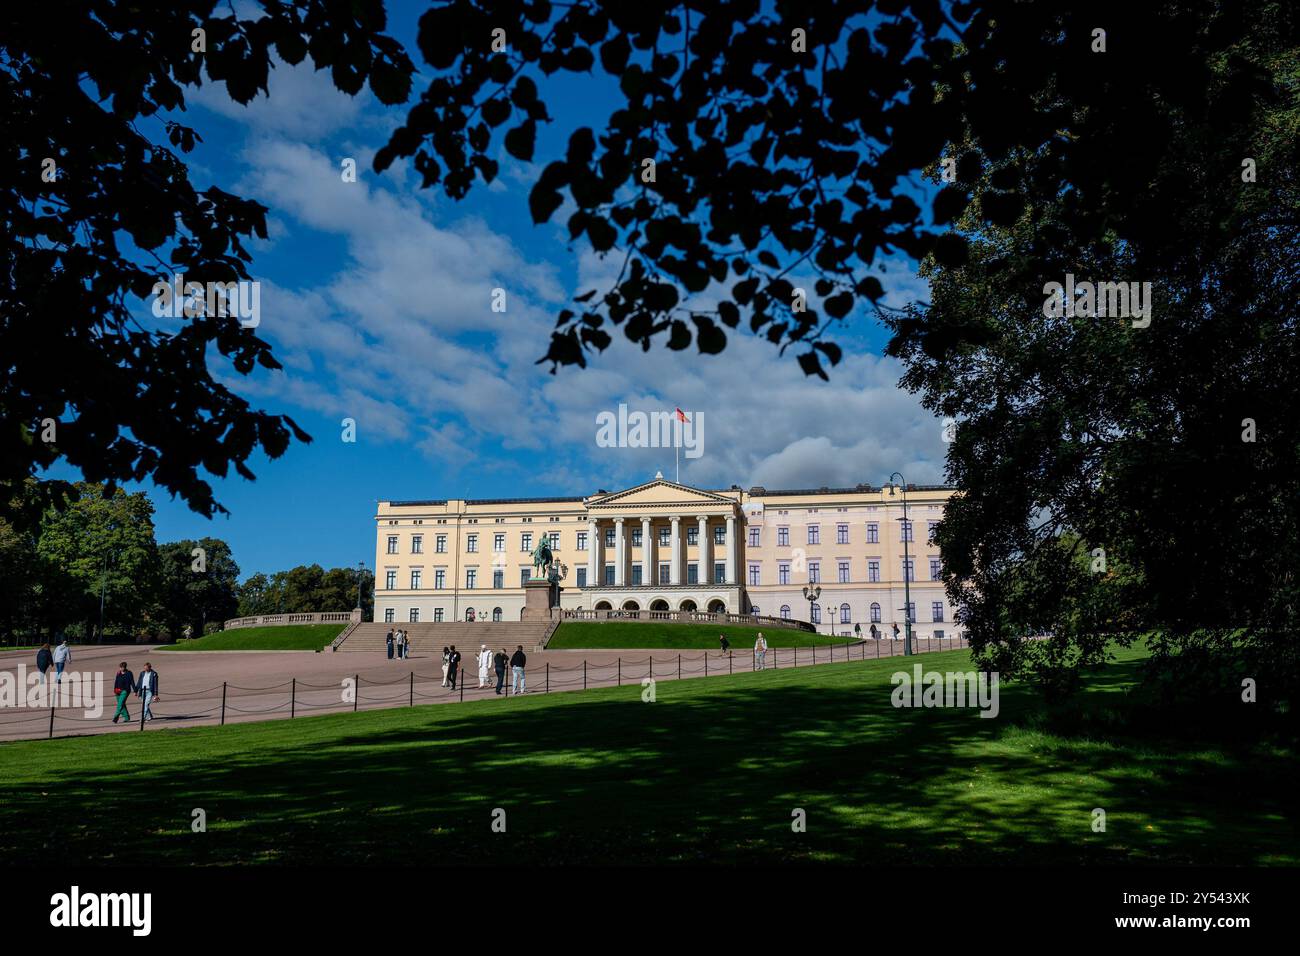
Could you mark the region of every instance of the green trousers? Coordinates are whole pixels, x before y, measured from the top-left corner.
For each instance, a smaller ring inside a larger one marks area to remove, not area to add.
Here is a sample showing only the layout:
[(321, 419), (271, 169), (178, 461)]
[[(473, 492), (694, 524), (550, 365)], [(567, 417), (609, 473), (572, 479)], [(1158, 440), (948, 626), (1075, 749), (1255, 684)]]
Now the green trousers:
[(126, 720), (130, 721), (130, 716), (127, 710), (126, 703), (129, 697), (129, 693), (125, 691), (117, 693), (117, 709), (113, 718), (124, 716)]

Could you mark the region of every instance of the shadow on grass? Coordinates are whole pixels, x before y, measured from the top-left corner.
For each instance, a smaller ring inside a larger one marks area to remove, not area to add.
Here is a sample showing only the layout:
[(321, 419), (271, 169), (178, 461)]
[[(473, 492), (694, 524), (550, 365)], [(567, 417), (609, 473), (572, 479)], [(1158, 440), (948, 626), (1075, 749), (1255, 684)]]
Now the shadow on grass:
[[(886, 667), (853, 665), (658, 686), (656, 703), (643, 703), (639, 686), (541, 698), (370, 713), (363, 728), (349, 715), (244, 727), (239, 738), (211, 730), (187, 731), (122, 747), (105, 737), (94, 759), (74, 760), (10, 788), (0, 814), (0, 861), (135, 863), (569, 863), (573, 862), (1210, 863), (1295, 862), (1297, 841), (1290, 801), (1297, 779), (1295, 759), (1199, 747), (1185, 742), (1063, 736), (1044, 730), (1046, 712), (1030, 688), (1003, 686), (999, 718), (983, 719), (973, 710), (892, 708)], [(1110, 706), (1137, 677), (1137, 662), (1126, 662), (1093, 676), (1086, 698), (1096, 706)], [(208, 833), (190, 832), (193, 808), (207, 813)], [(1094, 808), (1107, 811), (1107, 832), (1092, 832)], [(796, 807), (806, 812), (807, 832), (791, 831)], [(491, 831), (495, 808), (505, 810), (506, 833)], [(56, 819), (58, 830), (42, 829), (39, 819)]]

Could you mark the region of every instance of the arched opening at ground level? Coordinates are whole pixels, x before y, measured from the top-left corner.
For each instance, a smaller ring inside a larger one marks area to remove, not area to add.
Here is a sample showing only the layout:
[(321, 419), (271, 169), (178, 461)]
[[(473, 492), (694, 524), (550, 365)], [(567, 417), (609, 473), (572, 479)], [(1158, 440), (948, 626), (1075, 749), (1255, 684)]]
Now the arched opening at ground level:
[(663, 599), (656, 599), (650, 603), (649, 611), (669, 611), (670, 607), (667, 601)]
[(721, 599), (714, 599), (708, 603), (708, 611), (711, 613), (726, 613), (726, 605)]
[(603, 600), (596, 602), (594, 609), (598, 611), (603, 611), (612, 610), (612, 604), (608, 601)]
[(639, 611), (640, 607), (638, 602), (634, 600), (628, 600), (623, 603), (622, 609), (628, 611)]
[(686, 612), (694, 612), (698, 609), (695, 601), (689, 598), (683, 600), (679, 606), (679, 610)]

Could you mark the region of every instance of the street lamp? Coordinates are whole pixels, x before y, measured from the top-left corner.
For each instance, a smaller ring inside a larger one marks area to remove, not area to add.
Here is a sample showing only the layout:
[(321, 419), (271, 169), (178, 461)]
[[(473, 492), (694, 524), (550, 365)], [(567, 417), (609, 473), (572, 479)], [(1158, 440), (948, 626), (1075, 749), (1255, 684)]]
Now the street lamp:
[[(358, 561), (358, 593), (357, 606), (358, 610), (362, 610), (363, 606), (362, 601), (362, 589), (365, 567), (365, 561)], [(362, 613), (362, 619), (364, 619), (364, 613)]]
[(894, 478), (898, 478), (902, 489), (903, 512), (902, 523), (902, 535), (904, 547), (904, 563), (903, 568), (905, 591), (905, 604), (904, 608), (905, 628), (905, 655), (912, 655), (912, 633), (910, 587), (910, 575), (908, 571), (910, 560), (909, 544), (910, 532), (910, 525), (906, 494), (906, 482), (900, 472), (894, 472), (889, 479), (890, 497), (895, 496)]
[(821, 591), (820, 586), (813, 586), (807, 585), (802, 588), (805, 598), (809, 601), (810, 607), (809, 621), (814, 625), (814, 632), (816, 632), (816, 626), (817, 622), (813, 621), (813, 605), (820, 595)]

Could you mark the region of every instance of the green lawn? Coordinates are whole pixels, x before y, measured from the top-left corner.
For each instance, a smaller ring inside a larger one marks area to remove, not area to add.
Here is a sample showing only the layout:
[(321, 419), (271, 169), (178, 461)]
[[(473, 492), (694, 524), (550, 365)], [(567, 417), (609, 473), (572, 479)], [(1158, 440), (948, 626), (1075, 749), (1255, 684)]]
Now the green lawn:
[[(973, 710), (892, 708), (890, 681), (897, 659), (658, 683), (656, 703), (643, 703), (639, 686), (229, 726), (0, 744), (0, 865), (75, 863), (191, 864), (679, 862), (1120, 863), (1297, 864), (1295, 752), (1190, 740), (1130, 740), (1115, 717), (1137, 675), (1137, 655), (1125, 652), (1118, 662), (1091, 676), (1079, 704), (1066, 713), (1048, 712), (1028, 687), (1002, 688), (1000, 717), (986, 720)], [(963, 652), (923, 656), (929, 669), (962, 668)], [(490, 830), (494, 807), (507, 811), (507, 835)], [(207, 833), (191, 833), (192, 809), (206, 810)], [(1108, 812), (1106, 833), (1090, 828), (1094, 807)], [(791, 832), (795, 807), (807, 812), (807, 832)]]
[(327, 646), (339, 635), (346, 625), (338, 624), (307, 624), (301, 625), (270, 626), (238, 628), (163, 647), (161, 650), (189, 651), (228, 650), (319, 650)]
[(762, 631), (770, 647), (804, 647), (846, 643), (848, 639), (777, 627), (756, 627), (720, 624), (666, 623), (627, 621), (592, 622), (572, 621), (561, 623), (547, 645), (548, 649), (608, 649), (631, 648), (716, 649), (720, 647), (718, 634), (725, 634), (734, 650), (752, 649), (758, 631)]

